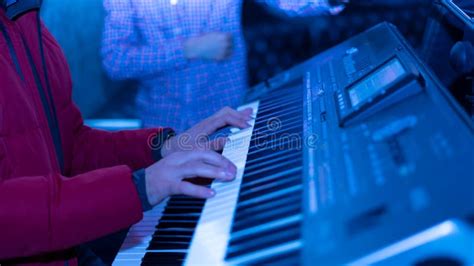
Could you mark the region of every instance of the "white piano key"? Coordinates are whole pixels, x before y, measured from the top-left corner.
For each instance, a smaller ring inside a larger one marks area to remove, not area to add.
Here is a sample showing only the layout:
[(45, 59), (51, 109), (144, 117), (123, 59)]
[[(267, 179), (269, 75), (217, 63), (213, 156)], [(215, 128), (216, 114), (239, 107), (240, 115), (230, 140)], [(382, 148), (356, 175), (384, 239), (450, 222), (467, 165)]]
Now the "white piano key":
[[(227, 246), (230, 235), (234, 211), (236, 206), (241, 183), (245, 167), (247, 155), (253, 130), (255, 123), (255, 119), (250, 122), (251, 127), (241, 131), (233, 130), (233, 134), (229, 136), (230, 141), (227, 142), (224, 148), (223, 155), (233, 162), (238, 168), (235, 181), (228, 183), (213, 183), (212, 187), (217, 193), (215, 197), (207, 200), (192, 240), (190, 248), (185, 261), (185, 265), (223, 265)], [(238, 108), (243, 109), (250, 107), (254, 110), (254, 118), (258, 112), (259, 102), (255, 102)]]
[(144, 213), (144, 216), (142, 220), (133, 226), (131, 227), (123, 244), (113, 263), (114, 266), (121, 266), (140, 265), (141, 261), (152, 238), (152, 236), (155, 231), (155, 227), (158, 223), (159, 220), (166, 205), (167, 199), (160, 204), (156, 206), (151, 210)]

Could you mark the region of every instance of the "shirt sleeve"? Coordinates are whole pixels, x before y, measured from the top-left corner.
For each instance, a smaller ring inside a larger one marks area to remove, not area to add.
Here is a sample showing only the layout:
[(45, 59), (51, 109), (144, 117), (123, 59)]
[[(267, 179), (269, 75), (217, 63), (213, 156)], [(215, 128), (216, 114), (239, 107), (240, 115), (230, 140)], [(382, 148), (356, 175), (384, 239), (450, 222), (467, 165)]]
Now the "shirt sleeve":
[(312, 16), (317, 15), (336, 14), (340, 12), (344, 9), (344, 5), (331, 5), (328, 0), (256, 0), (256, 1), (265, 5), (270, 8), (275, 9), (289, 16)]
[[(104, 0), (104, 6), (106, 14), (102, 43), (102, 55), (103, 65), (110, 78), (117, 80), (130, 79), (140, 79), (154, 76), (162, 72), (172, 71), (185, 65), (187, 61), (184, 54), (184, 38), (181, 37), (165, 38), (164, 33), (158, 32), (156, 38), (150, 41), (144, 33), (146, 27), (151, 27), (143, 22), (135, 10), (133, 0)], [(135, 3), (139, 4), (140, 0)]]
[(140, 169), (142, 170), (135, 171), (133, 174), (133, 181), (135, 185), (141, 204), (143, 212), (145, 212), (150, 210), (154, 207), (149, 203), (148, 197), (146, 191), (146, 178), (145, 180), (146, 174), (145, 169)]

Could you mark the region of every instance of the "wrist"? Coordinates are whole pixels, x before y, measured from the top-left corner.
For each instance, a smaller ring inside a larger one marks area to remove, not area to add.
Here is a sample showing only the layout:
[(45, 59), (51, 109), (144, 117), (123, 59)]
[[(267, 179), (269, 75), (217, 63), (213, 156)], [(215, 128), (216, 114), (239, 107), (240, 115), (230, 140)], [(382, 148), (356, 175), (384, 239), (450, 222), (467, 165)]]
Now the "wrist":
[(148, 196), (149, 194), (147, 190), (148, 185), (146, 183), (146, 172), (144, 169), (140, 169), (142, 170), (135, 171), (132, 176), (133, 181), (135, 185), (141, 204), (143, 212), (150, 210), (153, 207), (149, 197)]
[(151, 175), (148, 168), (146, 169), (145, 170), (144, 181), (145, 185), (145, 189), (148, 202), (150, 205), (154, 206), (159, 203), (158, 193), (153, 185), (151, 181), (152, 181)]
[(154, 161), (156, 162), (160, 160), (164, 157), (164, 154), (168, 154), (169, 153), (164, 150), (168, 149), (165, 147), (170, 147), (170, 144), (166, 142), (169, 139), (176, 135), (176, 134), (172, 129), (168, 128), (165, 128), (160, 131), (153, 135), (153, 136), (149, 141), (152, 148), (152, 156)]

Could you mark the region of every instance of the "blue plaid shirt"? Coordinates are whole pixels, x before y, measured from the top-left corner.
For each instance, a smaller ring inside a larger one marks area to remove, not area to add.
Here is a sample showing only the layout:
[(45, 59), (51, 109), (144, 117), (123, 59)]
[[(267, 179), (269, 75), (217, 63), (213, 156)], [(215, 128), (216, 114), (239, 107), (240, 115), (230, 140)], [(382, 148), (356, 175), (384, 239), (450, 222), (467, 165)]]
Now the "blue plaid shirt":
[[(246, 48), (241, 27), (241, 18), (242, 0), (104, 0), (106, 15), (102, 52), (104, 68), (112, 79), (133, 79), (141, 82), (136, 101), (139, 112), (145, 127), (170, 127), (181, 132), (226, 106), (235, 107), (242, 103), (247, 88), (246, 65)], [(183, 50), (183, 43), (188, 38), (200, 35), (207, 32), (224, 32), (233, 34), (234, 48), (232, 56), (227, 60), (219, 62), (200, 60), (186, 60)], [(294, 0), (258, 0), (263, 4), (282, 11), (289, 15), (315, 15), (338, 10), (329, 6), (326, 1)]]

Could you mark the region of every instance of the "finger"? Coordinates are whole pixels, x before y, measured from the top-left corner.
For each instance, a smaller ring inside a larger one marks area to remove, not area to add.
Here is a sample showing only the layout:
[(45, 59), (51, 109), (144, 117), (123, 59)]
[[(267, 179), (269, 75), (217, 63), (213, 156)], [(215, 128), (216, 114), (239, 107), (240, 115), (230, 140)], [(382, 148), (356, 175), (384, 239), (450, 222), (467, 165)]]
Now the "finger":
[(250, 119), (253, 115), (253, 109), (249, 107), (250, 108), (246, 108), (238, 112), (245, 118), (250, 117)]
[(197, 161), (204, 162), (211, 165), (219, 167), (228, 168), (235, 168), (235, 165), (229, 160), (223, 156), (214, 151), (197, 151), (186, 154), (186, 163), (191, 163)]
[(250, 120), (252, 117), (253, 113), (253, 109), (251, 108), (245, 108), (245, 109), (238, 111), (233, 109), (227, 110), (226, 111), (228, 115), (231, 115), (236, 117), (237, 118), (243, 119), (246, 120)]
[(219, 151), (223, 150), (224, 147), (228, 139), (227, 137), (219, 137), (212, 141), (210, 141), (208, 146), (210, 149), (215, 151)]
[(209, 188), (192, 184), (184, 181), (179, 183), (176, 190), (174, 194), (180, 194), (198, 198), (202, 198), (206, 199), (215, 196), (215, 191)]
[(247, 121), (251, 119), (251, 116), (247, 115), (253, 112), (249, 110), (251, 109), (241, 111), (242, 113), (228, 107), (225, 107), (215, 114), (197, 125), (193, 130), (194, 130), (202, 134), (208, 134), (208, 135), (213, 133), (219, 129), (228, 126), (232, 126), (240, 128), (245, 128), (250, 127)]
[(235, 179), (236, 173), (236, 168), (231, 168), (227, 166), (214, 166), (207, 164), (203, 162), (193, 162), (185, 166), (184, 174), (184, 178), (190, 178), (201, 177), (215, 179), (223, 181), (230, 181)]
[(239, 116), (232, 115), (228, 115), (220, 118), (215, 121), (215, 126), (214, 126), (216, 129), (221, 128), (226, 126), (237, 127), (241, 129), (244, 129), (250, 127), (250, 124), (249, 124), (247, 119), (244, 119)]
[(232, 126), (242, 128), (246, 128), (250, 126), (247, 122), (250, 118), (241, 113), (233, 109), (229, 108), (224, 108), (214, 116), (211, 120), (213, 120), (214, 126), (216, 129), (221, 128), (225, 126)]
[(199, 125), (199, 132), (209, 135), (224, 127), (229, 126), (241, 128), (246, 128), (250, 127), (246, 120), (239, 117), (237, 117), (230, 115), (223, 114), (219, 114), (217, 115), (212, 117), (202, 122), (203, 123)]

